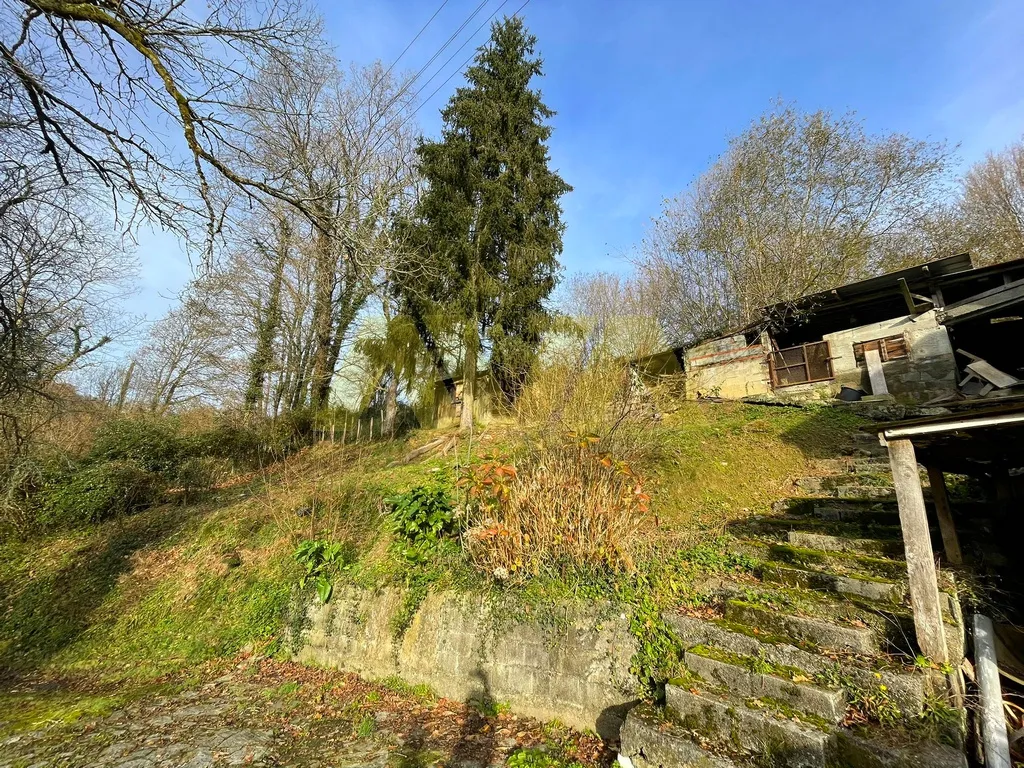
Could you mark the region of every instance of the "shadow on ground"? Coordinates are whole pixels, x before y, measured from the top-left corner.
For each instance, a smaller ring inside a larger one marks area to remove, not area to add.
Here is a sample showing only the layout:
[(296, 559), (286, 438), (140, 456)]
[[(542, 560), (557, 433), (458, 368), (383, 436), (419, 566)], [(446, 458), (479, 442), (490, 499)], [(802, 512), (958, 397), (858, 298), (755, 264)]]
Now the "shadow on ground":
[(135, 552), (158, 545), (170, 538), (196, 519), (194, 511), (188, 516), (181, 507), (165, 505), (107, 524), (101, 536), (91, 535), (86, 544), (68, 554), (64, 564), (51, 570), (40, 568), (38, 572), (30, 567), (16, 574), (7, 574), (0, 583), (0, 594), (6, 595), (0, 605), (3, 611), (3, 621), (0, 627), (0, 680), (30, 674), (76, 641), (93, 623), (95, 613), (115, 587), (120, 576), (130, 569), (132, 556)]

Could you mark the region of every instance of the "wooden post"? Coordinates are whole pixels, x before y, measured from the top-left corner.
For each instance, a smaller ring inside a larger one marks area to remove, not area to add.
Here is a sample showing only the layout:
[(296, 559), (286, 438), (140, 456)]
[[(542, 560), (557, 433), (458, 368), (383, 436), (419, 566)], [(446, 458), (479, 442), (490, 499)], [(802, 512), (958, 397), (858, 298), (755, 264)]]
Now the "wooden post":
[(923, 654), (935, 663), (943, 663), (948, 661), (935, 564), (919, 471), (913, 444), (909, 439), (901, 438), (888, 441), (888, 450), (897, 498), (909, 579), (909, 587), (918, 646)]
[(928, 466), (928, 475), (934, 501), (946, 558), (949, 563), (955, 565), (961, 565), (963, 560), (958, 537), (951, 512), (947, 489), (942, 470), (935, 466)]
[(361, 426), (361, 419), (357, 420), (356, 441), (358, 442), (360, 438)]

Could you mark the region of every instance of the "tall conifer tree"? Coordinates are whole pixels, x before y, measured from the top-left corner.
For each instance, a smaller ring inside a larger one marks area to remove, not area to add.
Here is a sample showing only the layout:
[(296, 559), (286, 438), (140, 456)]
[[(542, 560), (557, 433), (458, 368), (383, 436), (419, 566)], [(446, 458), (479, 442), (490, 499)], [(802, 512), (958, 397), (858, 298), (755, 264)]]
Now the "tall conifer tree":
[(558, 199), (572, 188), (550, 167), (547, 143), (552, 131), (545, 121), (555, 114), (542, 101), (540, 91), (531, 89), (531, 80), (542, 75), (542, 60), (534, 55), (536, 40), (517, 17), (493, 24), (490, 42), (480, 49), (466, 75), (468, 85), (459, 89), (442, 112), (444, 123), (441, 141), (425, 141), (417, 148), (421, 173), (429, 185), (417, 208), (421, 249), (430, 263), (430, 278), (417, 286), (442, 308), (459, 332), (463, 350), (463, 427), (471, 427), (478, 361), (481, 351), (489, 346), (491, 370), (505, 397), (513, 399), (523, 384), (548, 316), (543, 302), (556, 285), (564, 226)]

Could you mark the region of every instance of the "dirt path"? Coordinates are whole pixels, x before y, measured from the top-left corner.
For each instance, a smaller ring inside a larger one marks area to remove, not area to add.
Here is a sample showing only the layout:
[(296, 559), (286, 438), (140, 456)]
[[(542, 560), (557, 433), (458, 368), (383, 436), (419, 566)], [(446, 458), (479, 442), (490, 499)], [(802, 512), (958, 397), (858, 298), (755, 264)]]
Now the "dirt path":
[(440, 765), (474, 768), (503, 764), (508, 755), (520, 749), (541, 749), (561, 763), (578, 761), (587, 767), (610, 763), (612, 753), (599, 739), (508, 714), (488, 712), (417, 691), (367, 683), (354, 676), (263, 659), (245, 662), (207, 684), (174, 695), (145, 698), (114, 712), (67, 726), (24, 731), (0, 739), (0, 768), (84, 767), (109, 768), (209, 768), (213, 766), (265, 766), (417, 768)]

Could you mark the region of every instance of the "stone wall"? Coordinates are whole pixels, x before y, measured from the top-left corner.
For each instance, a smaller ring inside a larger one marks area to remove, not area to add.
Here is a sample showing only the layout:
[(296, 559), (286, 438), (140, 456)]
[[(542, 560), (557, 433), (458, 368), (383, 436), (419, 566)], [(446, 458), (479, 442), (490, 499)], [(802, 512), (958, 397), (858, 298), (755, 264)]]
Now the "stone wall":
[(764, 394), (771, 391), (766, 351), (761, 343), (749, 344), (742, 333), (727, 337), (710, 340), (686, 350), (685, 357), (687, 396), (695, 398), (701, 396), (715, 396), (731, 399), (736, 399)]
[(630, 660), (635, 651), (635, 640), (628, 630), (628, 616), (618, 614), (604, 615), (598, 610), (567, 609), (558, 629), (547, 629), (528, 621), (505, 628), (491, 620), (487, 603), (482, 596), (448, 593), (428, 595), (408, 628), (399, 639), (392, 633), (391, 620), (402, 606), (402, 593), (395, 589), (370, 590), (340, 588), (327, 606), (316, 604), (308, 609), (309, 624), (295, 657), (299, 661), (340, 668), (374, 679), (397, 675), (409, 684), (426, 684), (441, 696), (461, 701), (486, 699), (508, 703), (516, 712), (544, 720), (556, 719), (578, 729), (592, 729), (606, 736), (615, 736), (630, 702), (635, 701), (635, 681), (629, 673)]

